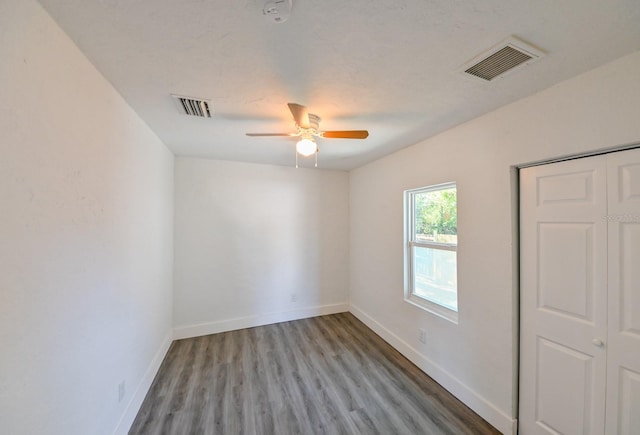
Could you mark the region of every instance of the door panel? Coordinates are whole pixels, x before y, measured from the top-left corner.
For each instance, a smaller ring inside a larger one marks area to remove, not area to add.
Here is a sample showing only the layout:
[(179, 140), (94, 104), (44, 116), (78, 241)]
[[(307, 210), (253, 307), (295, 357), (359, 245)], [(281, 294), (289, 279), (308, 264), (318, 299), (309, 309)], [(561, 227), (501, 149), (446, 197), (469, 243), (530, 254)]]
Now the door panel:
[(584, 203), (593, 204), (594, 200), (593, 192), (594, 174), (590, 169), (589, 171), (566, 174), (553, 174), (539, 177), (537, 180), (538, 184), (537, 194), (538, 200), (538, 205), (569, 204)]
[(590, 380), (594, 378), (593, 358), (591, 356), (539, 337), (537, 349), (537, 365), (539, 373), (537, 377), (536, 393), (537, 397), (535, 421), (547, 433), (590, 433), (590, 422), (589, 413), (593, 406), (591, 392)]
[[(636, 163), (623, 164), (619, 164), (617, 168), (613, 168), (618, 170), (618, 180), (613, 180), (619, 185), (619, 191), (618, 206), (629, 201), (636, 201), (640, 200), (640, 165)], [(620, 160), (616, 157), (610, 158), (615, 161), (611, 163), (615, 166), (616, 164), (615, 160)], [(630, 150), (632, 152), (638, 150)]]
[(608, 325), (607, 374), (607, 434), (640, 434), (640, 149), (608, 154), (608, 212), (606, 218), (609, 228), (608, 250), (609, 254), (608, 287), (609, 319)]
[(621, 258), (620, 276), (618, 279), (621, 291), (619, 304), (621, 308), (620, 312), (621, 332), (633, 335), (636, 339), (640, 339), (640, 266), (640, 223), (622, 223), (619, 225), (620, 229), (619, 241), (620, 245), (619, 249)]
[[(592, 223), (538, 223), (539, 254), (538, 273), (538, 301), (537, 305), (539, 309), (545, 309), (591, 322), (593, 321), (593, 276), (588, 272), (594, 268), (593, 259), (594, 231)], [(585, 255), (573, 255), (577, 251)], [(560, 257), (564, 261), (557, 261)]]
[(618, 426), (618, 433), (622, 435), (637, 435), (640, 428), (640, 399), (640, 373), (626, 369), (620, 369), (619, 374), (619, 384), (617, 389), (619, 397), (618, 402), (618, 407), (612, 416)]
[(521, 434), (603, 434), (604, 428), (606, 366), (606, 353), (601, 343), (606, 341), (607, 321), (606, 287), (607, 283), (606, 255), (607, 245), (606, 196), (606, 157), (600, 156), (523, 169), (520, 174), (521, 288), (520, 402), (519, 425)]

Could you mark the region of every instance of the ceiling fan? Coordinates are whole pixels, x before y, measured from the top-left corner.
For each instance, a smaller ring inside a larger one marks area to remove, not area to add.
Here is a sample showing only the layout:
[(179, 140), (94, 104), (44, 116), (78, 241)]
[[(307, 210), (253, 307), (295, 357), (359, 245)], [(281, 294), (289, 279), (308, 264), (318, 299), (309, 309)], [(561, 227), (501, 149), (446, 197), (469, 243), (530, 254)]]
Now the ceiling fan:
[(317, 159), (318, 147), (313, 137), (352, 139), (366, 139), (369, 134), (367, 130), (359, 130), (323, 131), (319, 129), (320, 117), (314, 114), (308, 113), (307, 107), (296, 103), (287, 103), (295, 121), (297, 131), (292, 133), (246, 133), (247, 136), (257, 137), (262, 136), (275, 136), (298, 137), (302, 138), (296, 143), (296, 167), (298, 167), (298, 154), (307, 157), (315, 153), (317, 166)]

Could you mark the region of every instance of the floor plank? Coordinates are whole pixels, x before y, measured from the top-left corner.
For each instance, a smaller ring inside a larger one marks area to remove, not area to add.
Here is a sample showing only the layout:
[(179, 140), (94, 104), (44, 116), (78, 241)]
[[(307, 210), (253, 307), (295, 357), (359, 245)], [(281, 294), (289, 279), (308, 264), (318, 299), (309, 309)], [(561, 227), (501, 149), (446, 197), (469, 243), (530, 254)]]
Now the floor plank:
[(500, 433), (435, 382), (351, 314), (342, 313), (176, 341), (172, 344), (129, 433), (133, 435), (236, 434), (256, 435), (305, 434), (400, 434), (469, 435), (496, 434)]

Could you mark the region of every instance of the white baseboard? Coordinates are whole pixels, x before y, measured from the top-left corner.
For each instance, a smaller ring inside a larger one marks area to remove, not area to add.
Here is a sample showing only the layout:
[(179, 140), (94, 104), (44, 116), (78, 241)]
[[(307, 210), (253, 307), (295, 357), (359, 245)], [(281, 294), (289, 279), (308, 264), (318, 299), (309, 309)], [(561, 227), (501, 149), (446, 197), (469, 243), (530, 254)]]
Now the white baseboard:
[(113, 434), (114, 435), (127, 435), (135, 419), (157, 373), (163, 360), (167, 353), (172, 342), (172, 334), (167, 334), (160, 347), (156, 353), (130, 401), (127, 405), (123, 414)]
[(407, 343), (356, 306), (350, 305), (349, 311), (397, 350), (470, 408), (504, 434), (517, 435), (517, 420), (512, 418), (470, 388), (461, 381), (420, 353)]
[(175, 327), (173, 337), (175, 340), (200, 336), (235, 330), (300, 319), (349, 311), (349, 307), (348, 303), (343, 303), (339, 304), (327, 305), (306, 308), (290, 311), (271, 313), (257, 315), (211, 322)]

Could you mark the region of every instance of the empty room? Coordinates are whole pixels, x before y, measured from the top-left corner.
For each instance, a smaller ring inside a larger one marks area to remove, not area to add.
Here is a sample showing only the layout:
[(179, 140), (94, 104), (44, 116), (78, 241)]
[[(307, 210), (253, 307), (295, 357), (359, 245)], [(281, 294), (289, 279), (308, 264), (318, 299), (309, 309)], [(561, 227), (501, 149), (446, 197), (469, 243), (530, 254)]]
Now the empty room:
[(640, 431), (640, 24), (638, 0), (583, 1), (369, 0), (0, 0), (0, 435), (177, 434), (539, 434), (638, 435)]

